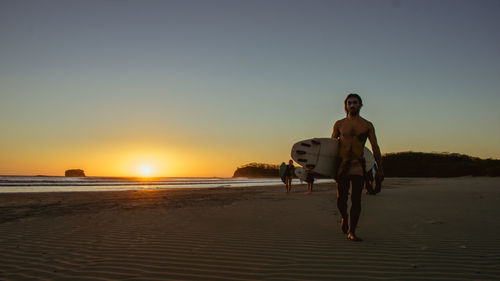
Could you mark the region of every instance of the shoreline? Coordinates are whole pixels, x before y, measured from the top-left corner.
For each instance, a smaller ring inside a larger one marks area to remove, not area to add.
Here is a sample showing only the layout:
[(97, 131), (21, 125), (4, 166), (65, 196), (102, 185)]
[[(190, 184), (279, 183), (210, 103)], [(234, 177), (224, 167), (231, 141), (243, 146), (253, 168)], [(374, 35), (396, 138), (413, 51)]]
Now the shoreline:
[[(157, 190), (195, 188), (201, 188), (205, 189), (210, 188), (227, 187), (261, 186), (278, 185), (282, 185), (281, 179), (275, 179), (259, 178), (253, 179), (239, 178), (237, 179), (229, 178), (164, 178), (144, 180), (115, 178), (79, 178), (69, 179), (65, 178), (57, 179), (52, 178), (48, 180), (33, 177), (25, 178), (8, 178), (4, 177), (0, 179), (0, 193), (47, 192), (74, 192), (97, 191), (144, 190)], [(294, 182), (298, 183), (298, 179)]]
[[(194, 179), (202, 179), (200, 178), (193, 178), (183, 181), (174, 180), (160, 181), (109, 181), (108, 177), (105, 181), (67, 181), (61, 182), (55, 181), (30, 181), (16, 180), (8, 182), (0, 182), (0, 194), (37, 193), (69, 193), (74, 192), (78, 193), (93, 192), (143, 191), (166, 190), (174, 190), (181, 189), (185, 190), (190, 189), (194, 190), (203, 189), (207, 190), (221, 188), (246, 188), (265, 187), (282, 186), (283, 184), (280, 179), (262, 178), (217, 178), (221, 181), (191, 181)], [(499, 178), (486, 176), (481, 177), (469, 176), (462, 176), (458, 177), (386, 177), (386, 183), (401, 181), (421, 181), (427, 179), (443, 180), (483, 178)], [(335, 184), (334, 179), (316, 179), (315, 184)], [(293, 182), (294, 185), (301, 185), (306, 183), (300, 183), (299, 179), (295, 178)]]

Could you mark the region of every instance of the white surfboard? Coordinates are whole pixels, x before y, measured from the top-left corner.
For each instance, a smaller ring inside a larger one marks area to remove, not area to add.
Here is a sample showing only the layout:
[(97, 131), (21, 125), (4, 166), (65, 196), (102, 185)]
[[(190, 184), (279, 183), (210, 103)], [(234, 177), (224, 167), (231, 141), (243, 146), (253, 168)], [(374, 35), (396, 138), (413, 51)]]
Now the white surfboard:
[(296, 168), (295, 169), (295, 174), (297, 177), (298, 178), (302, 181), (306, 181), (307, 175), (306, 170), (304, 168), (300, 167)]
[[(312, 171), (322, 175), (333, 177), (338, 166), (339, 140), (330, 138), (314, 138), (297, 142), (292, 147), (291, 156), (294, 161), (304, 167), (307, 165), (314, 165)], [(372, 152), (367, 148), (365, 146), (364, 153), (366, 167), (366, 171), (371, 170), (375, 162)]]

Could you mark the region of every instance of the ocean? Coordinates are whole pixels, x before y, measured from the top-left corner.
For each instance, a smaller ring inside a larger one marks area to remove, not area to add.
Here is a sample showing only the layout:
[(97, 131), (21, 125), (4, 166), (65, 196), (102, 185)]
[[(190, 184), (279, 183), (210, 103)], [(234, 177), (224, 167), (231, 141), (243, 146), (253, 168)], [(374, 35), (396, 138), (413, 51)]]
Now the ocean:
[[(202, 188), (231, 187), (264, 186), (283, 185), (282, 181), (278, 178), (190, 178), (166, 178), (164, 177), (152, 178), (104, 177), (73, 177), (51, 176), (0, 176), (0, 193), (50, 192), (102, 191), (141, 190), (152, 190), (176, 188)], [(333, 182), (333, 180), (320, 179), (315, 182)], [(298, 179), (294, 179), (292, 184), (300, 184)]]

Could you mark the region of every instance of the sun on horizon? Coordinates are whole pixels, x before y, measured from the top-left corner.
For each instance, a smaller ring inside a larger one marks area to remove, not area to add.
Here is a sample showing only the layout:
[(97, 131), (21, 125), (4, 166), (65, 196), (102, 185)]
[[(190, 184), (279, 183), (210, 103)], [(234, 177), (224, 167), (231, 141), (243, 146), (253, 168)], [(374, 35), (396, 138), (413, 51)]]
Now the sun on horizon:
[(147, 164), (142, 164), (139, 168), (139, 174), (140, 176), (145, 178), (152, 177), (154, 174), (154, 170), (152, 166), (153, 165)]

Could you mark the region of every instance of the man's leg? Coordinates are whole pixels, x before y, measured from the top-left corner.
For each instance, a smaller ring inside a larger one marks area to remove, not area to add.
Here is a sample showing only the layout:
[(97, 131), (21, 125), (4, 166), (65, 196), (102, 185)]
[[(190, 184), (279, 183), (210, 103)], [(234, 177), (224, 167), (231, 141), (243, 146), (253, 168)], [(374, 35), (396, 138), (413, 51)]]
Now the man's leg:
[(341, 227), (343, 232), (346, 233), (348, 232), (348, 222), (347, 205), (349, 186), (349, 180), (344, 178), (345, 179), (339, 179), (337, 182), (337, 207), (340, 213), (342, 218)]
[(361, 208), (361, 195), (362, 193), (364, 180), (362, 176), (351, 176), (352, 185), (351, 196), (350, 222), (349, 235), (348, 239), (355, 240), (361, 240), (355, 236), (355, 232), (358, 222), (360, 216)]

